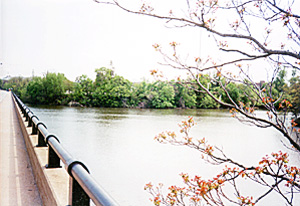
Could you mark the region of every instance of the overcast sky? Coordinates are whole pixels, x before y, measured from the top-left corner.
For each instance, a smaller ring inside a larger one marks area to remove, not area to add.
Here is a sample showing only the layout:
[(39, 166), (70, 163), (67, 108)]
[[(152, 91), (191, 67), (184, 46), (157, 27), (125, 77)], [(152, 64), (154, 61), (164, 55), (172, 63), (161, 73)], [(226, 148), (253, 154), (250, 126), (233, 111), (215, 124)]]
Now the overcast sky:
[[(111, 6), (98, 4), (90, 0), (1, 0), (1, 56), (0, 79), (7, 75), (15, 76), (19, 75), (24, 76), (40, 76), (48, 72), (62, 72), (73, 82), (78, 75), (87, 74), (92, 80), (95, 76), (95, 69), (105, 66), (109, 68), (111, 60), (117, 73), (132, 81), (139, 81), (144, 78), (149, 78), (149, 70), (159, 68), (160, 55), (152, 48), (153, 43), (167, 44), (172, 41), (183, 42), (182, 46), (195, 51), (201, 53), (200, 41), (201, 31), (188, 32), (181, 29), (170, 29), (166, 28), (163, 21), (127, 13)], [(190, 44), (183, 44), (186, 40)], [(173, 74), (169, 68), (169, 75)]]
[[(155, 43), (166, 45), (173, 41), (180, 42), (180, 47), (190, 58), (199, 57), (204, 58), (208, 55), (215, 55), (215, 58), (224, 58), (224, 54), (219, 55), (214, 42), (205, 32), (201, 33), (201, 29), (166, 28), (164, 21), (139, 15), (130, 14), (112, 6), (98, 4), (91, 0), (0, 0), (1, 21), (0, 44), (0, 78), (10, 75), (15, 76), (41, 76), (48, 71), (64, 73), (67, 78), (73, 81), (80, 75), (85, 74), (94, 80), (96, 68), (105, 67), (110, 67), (110, 62), (113, 63), (116, 73), (132, 81), (140, 81), (144, 78), (151, 79), (149, 71), (153, 69), (162, 69), (170, 80), (181, 73), (173, 69), (160, 66), (157, 62), (163, 62), (160, 55), (151, 47)], [(169, 11), (171, 6), (178, 6), (179, 2), (185, 3), (187, 1), (161, 0), (156, 1), (152, 0), (151, 4), (159, 3), (159, 9)], [(257, 81), (264, 78), (265, 69), (258, 65), (254, 73)], [(259, 31), (264, 30), (257, 24), (253, 26)], [(228, 17), (218, 16), (218, 19), (227, 19)], [(143, 0), (124, 1), (131, 3), (135, 1), (139, 2)]]

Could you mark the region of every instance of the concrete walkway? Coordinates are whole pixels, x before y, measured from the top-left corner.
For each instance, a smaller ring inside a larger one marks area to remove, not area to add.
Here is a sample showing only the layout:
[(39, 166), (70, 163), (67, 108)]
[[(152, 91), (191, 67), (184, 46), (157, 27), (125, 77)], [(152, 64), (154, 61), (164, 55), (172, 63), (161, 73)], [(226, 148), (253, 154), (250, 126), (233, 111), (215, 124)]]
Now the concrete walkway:
[(2, 91), (0, 89), (0, 206), (35, 206), (42, 205), (41, 199), (33, 176), (23, 137), (17, 117), (15, 111), (10, 92)]

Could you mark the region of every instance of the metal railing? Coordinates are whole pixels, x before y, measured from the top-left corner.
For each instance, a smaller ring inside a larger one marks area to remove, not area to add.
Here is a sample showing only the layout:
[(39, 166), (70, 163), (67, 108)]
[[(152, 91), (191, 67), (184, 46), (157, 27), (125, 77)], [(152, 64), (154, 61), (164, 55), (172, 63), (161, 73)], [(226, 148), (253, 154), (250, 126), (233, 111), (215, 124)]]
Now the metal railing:
[(97, 205), (104, 206), (111, 206), (118, 205), (98, 183), (94, 179), (90, 174), (86, 166), (81, 162), (73, 158), (69, 152), (63, 147), (58, 138), (53, 134), (49, 133), (45, 124), (39, 120), (39, 118), (13, 93), (12, 93), (22, 113), (28, 122), (27, 127), (32, 127), (32, 134), (38, 135), (38, 143), (35, 147), (48, 147), (48, 163), (45, 168), (61, 168), (60, 162), (63, 162), (66, 170), (70, 176), (71, 185), (70, 190), (71, 190), (69, 199), (71, 200), (70, 204), (75, 206), (76, 205), (83, 206), (90, 205), (90, 199)]

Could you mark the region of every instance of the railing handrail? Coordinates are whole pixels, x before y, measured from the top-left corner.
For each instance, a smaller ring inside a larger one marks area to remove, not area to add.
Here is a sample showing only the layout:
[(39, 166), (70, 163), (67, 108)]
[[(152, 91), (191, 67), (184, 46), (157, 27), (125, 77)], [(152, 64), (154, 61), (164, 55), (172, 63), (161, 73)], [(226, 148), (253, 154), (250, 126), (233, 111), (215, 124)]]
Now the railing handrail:
[[(40, 121), (38, 117), (17, 97), (17, 95), (12, 92), (13, 96), (17, 103), (24, 116), (28, 122), (28, 126), (32, 126), (32, 134), (38, 134), (38, 143), (37, 147), (42, 147), (48, 145), (49, 149), (48, 164), (45, 168), (56, 168), (60, 167), (60, 159), (64, 164), (66, 170), (71, 177), (76, 181), (73, 186), (79, 185), (81, 189), (89, 198), (82, 201), (83, 198), (77, 198), (78, 194), (73, 194), (71, 199), (74, 204), (83, 205), (89, 205), (90, 199), (97, 205), (104, 206), (110, 206), (119, 205), (110, 196), (95, 180), (90, 174), (86, 166), (81, 162), (73, 158), (71, 154), (66, 150), (60, 142), (56, 135), (49, 133), (44, 123)], [(74, 200), (75, 197), (78, 200)], [(78, 189), (73, 189), (73, 191)], [(69, 193), (72, 194), (72, 192)]]

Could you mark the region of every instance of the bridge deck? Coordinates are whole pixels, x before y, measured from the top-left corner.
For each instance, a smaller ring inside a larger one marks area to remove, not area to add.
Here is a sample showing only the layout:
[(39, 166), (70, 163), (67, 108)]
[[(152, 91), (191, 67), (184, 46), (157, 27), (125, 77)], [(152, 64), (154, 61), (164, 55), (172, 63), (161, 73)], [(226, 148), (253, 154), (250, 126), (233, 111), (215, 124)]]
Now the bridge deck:
[(6, 206), (13, 205), (11, 206), (29, 205), (33, 206), (38, 205), (42, 205), (41, 199), (33, 176), (31, 167), (21, 130), (18, 121), (12, 100), (10, 92), (0, 91), (0, 205)]

